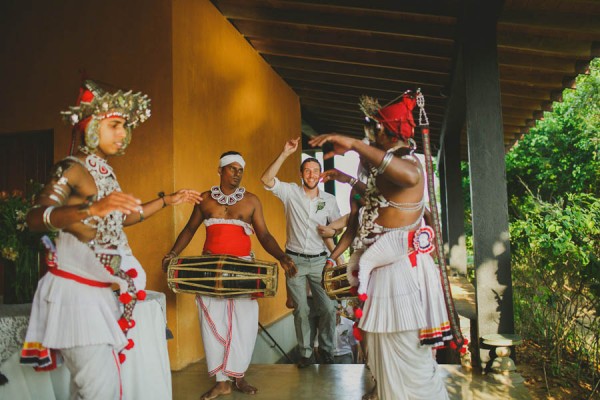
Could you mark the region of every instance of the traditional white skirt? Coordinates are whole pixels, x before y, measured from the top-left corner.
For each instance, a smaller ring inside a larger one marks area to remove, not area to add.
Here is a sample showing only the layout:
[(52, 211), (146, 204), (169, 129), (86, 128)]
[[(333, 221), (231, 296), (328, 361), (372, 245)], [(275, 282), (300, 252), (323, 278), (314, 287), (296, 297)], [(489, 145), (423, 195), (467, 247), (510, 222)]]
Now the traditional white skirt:
[[(121, 313), (118, 302), (110, 287), (100, 287), (87, 285), (49, 272), (40, 280), (34, 297), (30, 319), (22, 354), (22, 362), (36, 366), (30, 357), (35, 358), (36, 350), (47, 355), (47, 349), (57, 349), (100, 344), (108, 344), (119, 350), (127, 344), (127, 340), (117, 322)], [(82, 278), (105, 283), (117, 283), (123, 290), (127, 287), (126, 282), (110, 274), (100, 263), (91, 249), (72, 235), (62, 232), (56, 240), (56, 268)]]
[(360, 328), (368, 332), (388, 333), (415, 330), (420, 330), (421, 343), (436, 346), (442, 346), (444, 341), (452, 338), (438, 268), (429, 254), (416, 253), (416, 266), (414, 266), (409, 256), (413, 245), (408, 243), (408, 232), (398, 230), (383, 234), (363, 252), (353, 255), (351, 262), (358, 263), (360, 286), (365, 285), (368, 296), (363, 308), (363, 315), (359, 324)]
[(258, 301), (249, 298), (225, 299), (197, 295), (196, 299), (209, 375), (210, 377), (220, 372), (224, 375), (236, 378), (243, 377), (250, 363), (256, 340), (258, 329)]

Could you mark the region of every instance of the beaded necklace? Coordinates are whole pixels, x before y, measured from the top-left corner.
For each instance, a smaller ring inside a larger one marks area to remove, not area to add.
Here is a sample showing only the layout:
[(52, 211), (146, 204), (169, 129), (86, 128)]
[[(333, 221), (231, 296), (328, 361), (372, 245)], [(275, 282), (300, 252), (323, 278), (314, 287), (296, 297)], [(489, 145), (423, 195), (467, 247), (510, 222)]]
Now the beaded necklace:
[(221, 205), (231, 206), (242, 200), (244, 196), (245, 192), (245, 187), (238, 187), (232, 194), (228, 195), (224, 194), (219, 186), (213, 186), (211, 189), (211, 197), (217, 201)]

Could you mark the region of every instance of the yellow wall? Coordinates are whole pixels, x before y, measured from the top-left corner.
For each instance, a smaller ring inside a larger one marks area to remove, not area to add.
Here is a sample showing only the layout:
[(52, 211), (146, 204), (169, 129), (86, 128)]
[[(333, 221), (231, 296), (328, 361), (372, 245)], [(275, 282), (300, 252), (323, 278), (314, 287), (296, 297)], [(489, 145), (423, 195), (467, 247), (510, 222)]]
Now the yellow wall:
[[(286, 139), (300, 135), (300, 110), (297, 96), (214, 7), (209, 1), (178, 0), (173, 3), (173, 54), (174, 174), (177, 187), (192, 187), (203, 192), (218, 183), (217, 167), (220, 154), (229, 150), (240, 151), (247, 163), (242, 184), (249, 191), (258, 195), (262, 201), (267, 225), (283, 249), (285, 238), (285, 223), (281, 203), (272, 195), (263, 189), (259, 179), (263, 171), (280, 152)], [(203, 356), (196, 311), (192, 295), (177, 295), (177, 339), (169, 347), (173, 362), (172, 368), (176, 369)], [(280, 275), (279, 292), (276, 298), (260, 300), (260, 321), (266, 325), (285, 314), (285, 279)], [(284, 179), (297, 180), (300, 155), (296, 154), (286, 163), (280, 175)], [(202, 226), (183, 254), (200, 255), (205, 234)], [(175, 227), (177, 233), (183, 228), (190, 214), (189, 210), (176, 210)], [(254, 238), (252, 244), (258, 258), (273, 260)]]
[[(158, 190), (171, 191), (184, 186), (204, 191), (218, 182), (216, 171), (218, 156), (224, 151), (232, 149), (242, 152), (248, 163), (243, 185), (262, 199), (268, 226), (283, 247), (285, 237), (283, 210), (280, 202), (262, 188), (259, 182), (260, 174), (280, 150), (286, 138), (300, 135), (300, 111), (297, 97), (207, 0), (142, 0), (91, 2), (68, 0), (53, 2), (41, 0), (4, 0), (0, 5), (0, 133), (53, 129), (55, 136), (55, 160), (64, 157), (69, 149), (70, 129), (60, 121), (59, 112), (76, 101), (80, 79), (79, 70), (85, 70), (90, 78), (147, 93), (152, 99), (152, 118), (133, 132), (133, 141), (124, 157), (111, 160), (123, 189), (147, 201), (155, 197)], [(191, 212), (191, 205), (167, 209), (142, 224), (127, 229), (131, 247), (148, 273), (148, 289), (166, 292), (168, 297), (168, 324), (176, 336), (168, 343), (172, 369), (179, 369), (203, 356), (196, 312), (191, 294), (176, 296), (169, 292), (159, 265), (162, 255), (168, 251)], [(281, 317), (287, 310), (283, 307), (285, 291), (284, 279), (280, 277), (280, 292), (277, 298), (261, 301), (260, 322), (267, 324)], [(297, 179), (298, 154), (295, 159), (290, 159), (280, 175), (285, 179)], [(199, 254), (204, 236), (203, 227), (187, 250), (186, 254)], [(260, 259), (271, 259), (254, 239), (254, 248)]]

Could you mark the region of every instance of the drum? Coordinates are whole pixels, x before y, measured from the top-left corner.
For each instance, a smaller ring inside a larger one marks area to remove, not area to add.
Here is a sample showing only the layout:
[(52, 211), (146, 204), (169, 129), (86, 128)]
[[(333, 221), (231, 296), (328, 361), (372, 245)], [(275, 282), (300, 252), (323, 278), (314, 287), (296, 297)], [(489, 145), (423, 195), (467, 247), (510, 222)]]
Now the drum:
[(342, 265), (330, 266), (325, 266), (323, 273), (323, 285), (328, 296), (333, 300), (338, 300), (356, 298), (356, 294), (352, 294), (350, 290), (351, 286), (347, 278), (347, 264), (340, 264)]
[(168, 287), (176, 293), (190, 293), (222, 298), (230, 298), (243, 296), (248, 297), (271, 297), (276, 294), (278, 279), (278, 263), (256, 260), (245, 260), (237, 257), (225, 255), (204, 255), (199, 256), (176, 257), (171, 260), (168, 267)]

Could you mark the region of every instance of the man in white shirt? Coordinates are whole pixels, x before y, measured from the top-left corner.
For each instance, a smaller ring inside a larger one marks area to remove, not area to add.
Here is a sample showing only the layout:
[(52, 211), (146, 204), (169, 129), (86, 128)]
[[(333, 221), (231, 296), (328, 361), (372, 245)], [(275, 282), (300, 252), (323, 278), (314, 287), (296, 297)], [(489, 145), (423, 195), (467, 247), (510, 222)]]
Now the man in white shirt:
[(354, 322), (342, 315), (342, 309), (340, 305), (337, 311), (336, 316), (336, 346), (334, 352), (334, 362), (337, 364), (354, 364), (355, 356), (357, 349), (357, 342), (353, 334), (353, 328)]
[(335, 302), (328, 297), (321, 285), (322, 273), (328, 254), (327, 248), (317, 230), (317, 225), (325, 225), (341, 217), (334, 195), (319, 190), (318, 186), (321, 166), (317, 159), (311, 158), (304, 160), (300, 167), (302, 185), (280, 181), (276, 176), (285, 160), (298, 149), (299, 138), (287, 140), (282, 151), (269, 167), (264, 172), (261, 179), (266, 189), (273, 192), (284, 204), (287, 225), (286, 232), (287, 236), (286, 251), (298, 268), (297, 276), (287, 278), (287, 286), (294, 303), (294, 320), (301, 361), (297, 364), (301, 368), (310, 365), (313, 348), (310, 339), (309, 308), (307, 302), (306, 289), (307, 281), (312, 292), (315, 305), (319, 314), (319, 341), (321, 356), (325, 363), (333, 363), (335, 328)]

